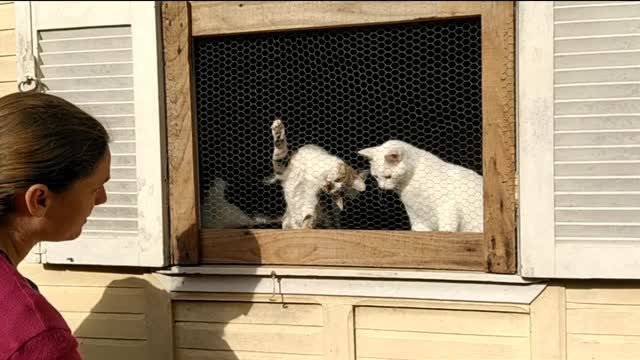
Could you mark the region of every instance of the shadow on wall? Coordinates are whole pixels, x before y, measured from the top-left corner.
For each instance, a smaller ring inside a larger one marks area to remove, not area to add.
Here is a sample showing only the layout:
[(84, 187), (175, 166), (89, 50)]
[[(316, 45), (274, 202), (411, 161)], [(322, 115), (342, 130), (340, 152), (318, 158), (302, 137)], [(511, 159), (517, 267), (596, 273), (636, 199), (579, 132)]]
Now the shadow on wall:
[[(236, 351), (246, 351), (241, 343), (228, 343), (229, 327), (234, 323), (249, 323), (245, 320), (252, 306), (250, 295), (236, 297), (228, 301), (220, 301), (220, 297), (213, 301), (207, 299), (212, 297), (206, 293), (180, 292), (170, 292), (165, 290), (159, 278), (151, 273), (152, 269), (145, 269), (142, 273), (130, 274), (140, 269), (119, 269), (125, 272), (120, 279), (110, 281), (106, 286), (97, 284), (75, 294), (72, 287), (66, 296), (87, 296), (86, 303), (92, 303), (94, 296), (99, 299), (89, 311), (62, 311), (80, 345), (80, 351), (85, 360), (120, 359), (149, 359), (158, 360), (181, 359), (214, 359), (237, 360)], [(258, 276), (247, 276), (242, 288), (243, 292), (252, 293), (259, 280)], [(92, 267), (89, 271), (112, 276), (116, 270), (109, 268), (97, 271)], [(253, 255), (259, 254), (259, 248), (256, 241), (255, 246), (251, 246)], [(191, 275), (207, 282), (217, 280)]]

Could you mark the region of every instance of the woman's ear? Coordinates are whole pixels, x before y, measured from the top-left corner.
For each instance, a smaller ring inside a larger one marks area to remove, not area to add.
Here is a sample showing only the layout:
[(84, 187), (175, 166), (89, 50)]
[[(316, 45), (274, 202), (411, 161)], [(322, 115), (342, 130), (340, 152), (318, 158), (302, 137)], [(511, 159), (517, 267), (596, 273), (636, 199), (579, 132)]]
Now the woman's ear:
[(37, 184), (30, 186), (24, 194), (22, 199), (15, 199), (24, 201), (23, 202), (24, 211), (27, 211), (30, 215), (38, 217), (43, 217), (45, 214), (50, 204), (51, 200), (51, 192), (46, 185), (40, 184)]

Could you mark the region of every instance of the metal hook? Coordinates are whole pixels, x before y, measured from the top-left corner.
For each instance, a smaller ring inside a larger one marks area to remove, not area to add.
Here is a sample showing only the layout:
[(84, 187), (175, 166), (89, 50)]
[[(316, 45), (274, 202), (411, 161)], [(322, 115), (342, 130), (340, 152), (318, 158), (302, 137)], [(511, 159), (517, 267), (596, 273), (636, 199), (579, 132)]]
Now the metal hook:
[[(17, 86), (19, 91), (22, 93), (27, 92), (32, 92), (36, 91), (39, 87), (39, 80), (32, 75), (30, 74), (25, 74), (24, 76), (24, 80), (20, 81)], [(34, 84), (33, 88), (29, 89), (25, 89), (24, 85), (31, 85), (31, 83), (35, 83)]]
[(269, 301), (277, 301), (276, 294), (276, 275), (275, 271), (272, 271), (271, 273), (271, 277), (273, 286), (271, 298), (270, 296)]

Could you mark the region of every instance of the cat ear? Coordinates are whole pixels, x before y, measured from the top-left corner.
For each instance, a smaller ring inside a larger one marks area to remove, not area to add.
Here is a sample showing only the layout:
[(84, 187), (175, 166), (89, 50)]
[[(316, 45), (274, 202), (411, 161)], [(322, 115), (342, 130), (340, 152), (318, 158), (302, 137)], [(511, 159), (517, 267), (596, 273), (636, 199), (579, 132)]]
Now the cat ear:
[(374, 159), (373, 158), (375, 154), (376, 148), (372, 147), (369, 148), (366, 148), (359, 151), (358, 150), (358, 154), (364, 157), (368, 160)]
[(402, 161), (403, 157), (403, 150), (399, 148), (391, 148), (385, 155), (385, 162), (388, 163), (392, 165), (396, 165)]

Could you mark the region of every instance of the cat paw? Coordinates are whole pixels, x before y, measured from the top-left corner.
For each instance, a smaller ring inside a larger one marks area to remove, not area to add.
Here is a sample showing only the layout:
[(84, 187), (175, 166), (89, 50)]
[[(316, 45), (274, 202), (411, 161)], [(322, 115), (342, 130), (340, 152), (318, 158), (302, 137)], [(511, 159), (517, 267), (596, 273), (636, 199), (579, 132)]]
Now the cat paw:
[(302, 223), (302, 229), (312, 229), (313, 227), (313, 216), (311, 215), (306, 215)]
[(279, 119), (276, 119), (271, 126), (272, 134), (275, 140), (283, 139), (284, 135), (284, 126), (283, 122)]

